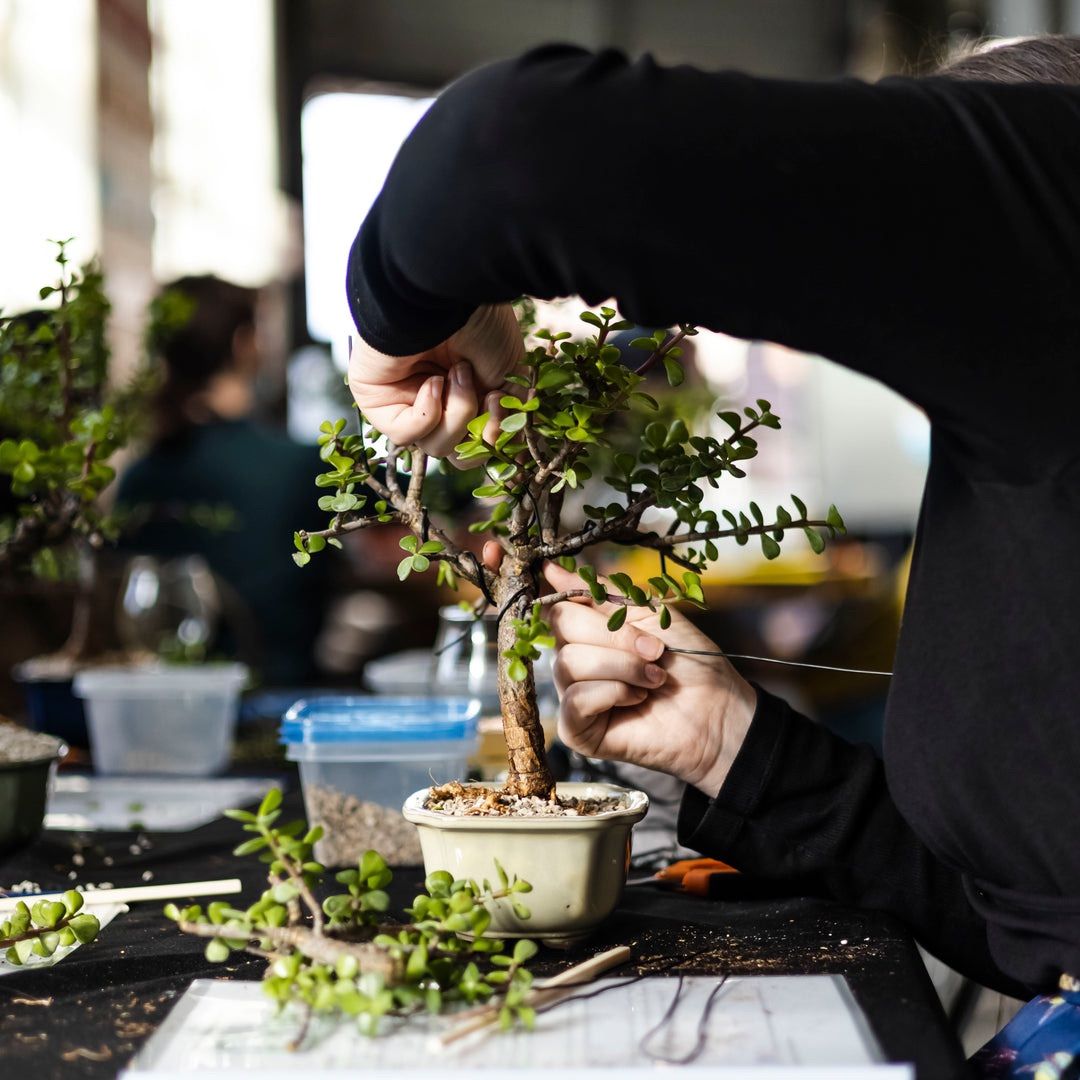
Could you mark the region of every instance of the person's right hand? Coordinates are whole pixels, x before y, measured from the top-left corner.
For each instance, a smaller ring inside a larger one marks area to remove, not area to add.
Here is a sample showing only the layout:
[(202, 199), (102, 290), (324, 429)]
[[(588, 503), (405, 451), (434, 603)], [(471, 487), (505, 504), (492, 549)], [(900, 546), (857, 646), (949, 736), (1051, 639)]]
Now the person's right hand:
[[(559, 646), (553, 670), (560, 699), (559, 736), (568, 747), (586, 756), (627, 762), (670, 773), (711, 797), (717, 794), (748, 731), (756, 705), (756, 692), (722, 656), (695, 656), (666, 652), (665, 645), (714, 651), (717, 646), (674, 609), (669, 629), (660, 630), (658, 615), (646, 608), (630, 607), (625, 624), (614, 633), (605, 626), (615, 604), (596, 605), (588, 598), (556, 603), (547, 614)], [(578, 590), (584, 585), (577, 575), (549, 562), (543, 571), (555, 592)]]
[(505, 377), (518, 365), (524, 354), (523, 340), (513, 308), (508, 304), (480, 306), (461, 329), (435, 348), (413, 356), (395, 357), (380, 353), (358, 338), (349, 360), (349, 385), (358, 406), (374, 427), (398, 446), (416, 444), (429, 455), (446, 458), (463, 438), (469, 421), (484, 411), (492, 413), (484, 436), (494, 442), (504, 413), (498, 400), (506, 391)]

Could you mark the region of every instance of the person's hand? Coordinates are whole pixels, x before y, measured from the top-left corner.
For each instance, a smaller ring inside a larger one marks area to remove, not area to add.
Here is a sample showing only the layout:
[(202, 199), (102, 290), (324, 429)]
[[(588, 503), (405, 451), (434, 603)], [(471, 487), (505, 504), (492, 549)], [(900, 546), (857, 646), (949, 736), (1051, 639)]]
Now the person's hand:
[(484, 411), (492, 413), (484, 436), (494, 442), (503, 413), (498, 401), (505, 391), (505, 378), (520, 362), (524, 354), (522, 335), (510, 304), (485, 305), (477, 309), (463, 328), (435, 348), (413, 356), (394, 357), (378, 352), (358, 338), (349, 360), (349, 385), (356, 402), (367, 419), (383, 434), (398, 446), (417, 444), (430, 456), (447, 457), (464, 436), (468, 422)]
[[(712, 797), (717, 794), (747, 733), (756, 705), (756, 693), (723, 657), (698, 657), (666, 652), (664, 646), (715, 650), (717, 646), (674, 609), (669, 629), (660, 630), (658, 615), (646, 608), (630, 607), (625, 624), (614, 633), (605, 626), (615, 604), (595, 605), (589, 598), (556, 603), (548, 615), (559, 647), (553, 670), (560, 701), (558, 735), (567, 746), (583, 755), (632, 763), (672, 774)], [(549, 562), (543, 571), (547, 581), (558, 592), (582, 589), (583, 583), (577, 575)]]

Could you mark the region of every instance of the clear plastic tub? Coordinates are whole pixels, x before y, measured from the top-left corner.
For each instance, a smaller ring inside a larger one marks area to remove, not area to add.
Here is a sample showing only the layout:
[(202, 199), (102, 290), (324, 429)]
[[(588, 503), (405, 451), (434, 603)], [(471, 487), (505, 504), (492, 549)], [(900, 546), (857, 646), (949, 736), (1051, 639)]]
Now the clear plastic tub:
[(227, 766), (238, 713), (240, 692), (248, 677), (248, 669), (242, 664), (213, 664), (193, 666), (102, 667), (79, 672), (74, 679), (74, 693), (85, 700), (89, 738), (95, 772), (107, 774), (150, 774), (204, 776), (220, 772)]
[(298, 762), (308, 821), (323, 826), (324, 836), (316, 846), (315, 857), (328, 866), (352, 865), (369, 847), (379, 851), (392, 865), (419, 864), (422, 855), (414, 826), (405, 821), (400, 810), (407, 796), (430, 783), (466, 778), (467, 760), (475, 749), (480, 702), (466, 697), (329, 697), (296, 702), (282, 718), (281, 738), (290, 760)]

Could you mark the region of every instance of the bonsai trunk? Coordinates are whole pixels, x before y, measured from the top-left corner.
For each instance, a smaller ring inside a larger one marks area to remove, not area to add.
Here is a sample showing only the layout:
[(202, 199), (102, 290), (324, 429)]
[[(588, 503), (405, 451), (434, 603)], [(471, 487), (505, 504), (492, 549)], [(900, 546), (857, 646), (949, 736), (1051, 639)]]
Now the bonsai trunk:
[(499, 623), (497, 638), (498, 650), (498, 688), (504, 734), (508, 753), (508, 773), (506, 790), (520, 796), (537, 796), (547, 799), (554, 799), (554, 780), (547, 764), (544, 745), (544, 735), (540, 721), (532, 662), (526, 662), (527, 677), (521, 683), (511, 680), (507, 672), (508, 662), (502, 654), (517, 642), (512, 619), (529, 610), (536, 597), (536, 585), (524, 565), (515, 556), (507, 554), (495, 589), (495, 599), (501, 612), (513, 597), (513, 608), (505, 613)]
[(60, 650), (60, 654), (75, 663), (85, 659), (90, 651), (90, 633), (97, 579), (97, 560), (94, 553), (81, 547), (78, 553), (78, 574), (70, 632), (67, 640)]

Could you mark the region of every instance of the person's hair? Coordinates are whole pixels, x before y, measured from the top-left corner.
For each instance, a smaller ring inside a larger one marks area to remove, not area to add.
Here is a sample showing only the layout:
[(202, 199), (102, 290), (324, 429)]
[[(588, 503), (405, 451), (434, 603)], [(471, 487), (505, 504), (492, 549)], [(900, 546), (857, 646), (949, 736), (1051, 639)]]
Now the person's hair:
[(992, 42), (979, 46), (975, 50), (943, 64), (935, 74), (951, 78), (1002, 83), (1024, 83), (1029, 82), (1068, 85), (1080, 85), (1080, 35), (1044, 35), (997, 44)]
[(255, 326), (256, 292), (210, 275), (182, 277), (162, 289), (154, 303), (155, 326), (150, 345), (164, 367), (164, 377), (154, 401), (156, 441), (173, 439), (191, 426), (186, 409), (192, 397), (204, 389), (215, 376), (227, 370), (232, 362), (237, 332)]

